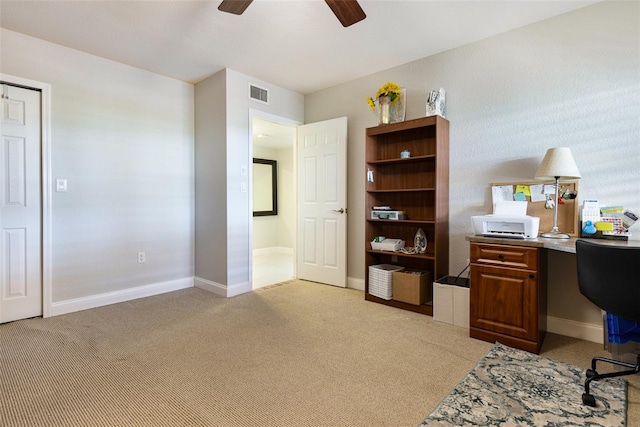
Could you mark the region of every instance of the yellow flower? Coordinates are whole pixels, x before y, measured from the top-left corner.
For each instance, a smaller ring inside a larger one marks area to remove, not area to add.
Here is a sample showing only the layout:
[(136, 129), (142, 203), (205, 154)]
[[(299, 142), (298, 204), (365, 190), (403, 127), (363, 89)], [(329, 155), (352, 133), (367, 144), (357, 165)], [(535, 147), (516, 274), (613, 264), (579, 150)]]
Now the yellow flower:
[(390, 81), (380, 87), (376, 94), (375, 99), (371, 97), (367, 98), (367, 103), (372, 110), (375, 110), (375, 103), (380, 97), (387, 96), (389, 97), (392, 103), (396, 102), (399, 98), (401, 90), (400, 86)]
[(373, 99), (374, 98), (368, 97), (367, 100), (367, 102), (372, 111), (376, 110), (375, 109), (375, 103)]
[(380, 98), (382, 96), (389, 96), (391, 99), (391, 101), (394, 101), (400, 93), (400, 87), (396, 84), (392, 82), (388, 82), (380, 88), (376, 94), (376, 98)]

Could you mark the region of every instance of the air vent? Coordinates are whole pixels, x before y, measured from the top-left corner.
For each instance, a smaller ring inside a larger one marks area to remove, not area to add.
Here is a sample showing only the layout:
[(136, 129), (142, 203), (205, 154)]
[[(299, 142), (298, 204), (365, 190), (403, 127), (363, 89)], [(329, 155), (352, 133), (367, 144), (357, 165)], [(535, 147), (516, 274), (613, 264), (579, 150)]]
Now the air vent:
[(251, 99), (267, 104), (268, 104), (268, 90), (251, 84), (249, 86), (250, 91), (249, 95)]

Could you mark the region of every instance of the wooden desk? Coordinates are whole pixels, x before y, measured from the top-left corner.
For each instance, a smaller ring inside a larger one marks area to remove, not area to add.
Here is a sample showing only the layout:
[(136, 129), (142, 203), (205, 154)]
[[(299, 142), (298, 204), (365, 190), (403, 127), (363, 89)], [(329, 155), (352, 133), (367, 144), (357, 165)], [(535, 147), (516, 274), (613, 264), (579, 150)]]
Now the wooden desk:
[[(510, 346), (539, 354), (547, 329), (547, 250), (571, 253), (575, 253), (575, 238), (561, 240), (541, 238), (526, 240), (499, 238), (479, 236), (467, 236), (466, 240), (470, 242), (470, 336), (490, 342), (498, 341)], [(640, 247), (640, 241), (620, 241), (589, 239), (604, 244), (620, 246)]]

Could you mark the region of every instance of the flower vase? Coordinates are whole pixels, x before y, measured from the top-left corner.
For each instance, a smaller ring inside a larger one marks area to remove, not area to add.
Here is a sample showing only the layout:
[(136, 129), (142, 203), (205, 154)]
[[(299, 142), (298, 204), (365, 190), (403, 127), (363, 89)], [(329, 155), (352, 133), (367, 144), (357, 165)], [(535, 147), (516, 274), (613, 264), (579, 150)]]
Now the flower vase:
[(390, 110), (391, 102), (391, 98), (388, 96), (382, 96), (378, 98), (379, 116), (379, 124), (389, 124), (391, 121), (391, 114)]
[(406, 88), (402, 87), (399, 94), (393, 101), (390, 106), (390, 123), (394, 123), (401, 122), (405, 120), (406, 105)]

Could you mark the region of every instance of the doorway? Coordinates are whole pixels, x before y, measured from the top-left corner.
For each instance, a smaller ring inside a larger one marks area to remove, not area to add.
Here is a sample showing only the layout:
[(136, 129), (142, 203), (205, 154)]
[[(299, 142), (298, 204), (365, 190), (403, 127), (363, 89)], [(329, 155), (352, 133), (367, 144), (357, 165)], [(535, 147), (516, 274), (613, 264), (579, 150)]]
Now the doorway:
[[(297, 129), (296, 124), (277, 117), (256, 114), (251, 117), (252, 157), (260, 161), (253, 163), (258, 169), (251, 170), (252, 206), (254, 213), (252, 224), (252, 273), (252, 289), (256, 289), (290, 280), (296, 277), (295, 267), (296, 217), (296, 196), (295, 146)], [(275, 195), (273, 208), (267, 214), (259, 206), (261, 197), (270, 191)], [(264, 168), (265, 161), (273, 165), (275, 176), (275, 188), (271, 188), (272, 175), (266, 176), (258, 171)]]

